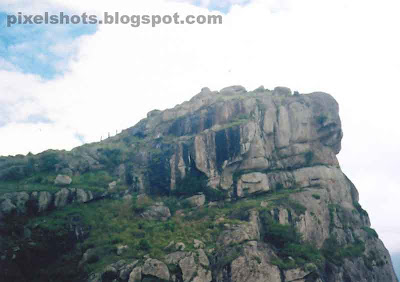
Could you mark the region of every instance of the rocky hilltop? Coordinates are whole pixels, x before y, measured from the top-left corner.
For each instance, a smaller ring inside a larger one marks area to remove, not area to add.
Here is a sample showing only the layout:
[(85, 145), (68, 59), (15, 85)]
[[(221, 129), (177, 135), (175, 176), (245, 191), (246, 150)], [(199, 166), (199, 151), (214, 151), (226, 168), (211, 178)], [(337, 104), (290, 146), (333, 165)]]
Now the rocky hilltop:
[[(205, 88), (190, 100), (165, 111), (153, 110), (135, 126), (99, 143), (88, 144), (70, 151), (49, 151), (36, 155), (0, 158), (0, 204), (1, 232), (7, 236), (0, 241), (1, 263), (8, 271), (8, 281), (54, 281), (49, 278), (38, 280), (36, 270), (16, 276), (19, 280), (10, 280), (11, 272), (21, 271), (21, 264), (38, 252), (28, 244), (46, 245), (43, 233), (51, 230), (69, 242), (68, 247), (48, 257), (69, 262), (72, 277), (77, 281), (256, 281), (286, 282), (293, 281), (397, 281), (389, 254), (375, 231), (371, 229), (368, 214), (359, 204), (357, 189), (341, 170), (336, 155), (340, 152), (342, 135), (338, 103), (328, 94), (319, 92), (308, 94), (292, 93), (289, 88), (278, 87), (271, 91), (262, 87), (250, 92), (239, 86), (232, 86), (217, 92)], [(92, 219), (106, 210), (111, 222), (101, 226)], [(52, 269), (59, 281), (69, 280), (60, 274), (60, 266), (54, 265)], [(10, 219), (22, 219), (19, 225), (11, 223)], [(103, 239), (105, 231), (110, 237)], [(62, 252), (70, 254), (68, 260)]]

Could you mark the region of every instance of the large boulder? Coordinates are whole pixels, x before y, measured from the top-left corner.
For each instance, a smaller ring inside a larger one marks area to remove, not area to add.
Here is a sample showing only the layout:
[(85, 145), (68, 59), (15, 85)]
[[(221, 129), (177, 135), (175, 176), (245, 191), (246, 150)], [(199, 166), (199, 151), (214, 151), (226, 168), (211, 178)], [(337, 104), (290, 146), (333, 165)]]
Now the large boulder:
[(194, 248), (197, 249), (203, 249), (205, 246), (204, 242), (200, 241), (201, 240), (194, 239), (193, 244), (194, 242)]
[(72, 179), (71, 177), (67, 175), (63, 175), (59, 174), (56, 178), (54, 182), (55, 185), (62, 186), (66, 186), (71, 184), (72, 183)]
[(199, 207), (204, 205), (206, 200), (205, 195), (201, 194), (202, 195), (195, 195), (186, 199), (190, 204), (191, 206), (195, 207)]
[(2, 198), (4, 199), (0, 199), (0, 219), (2, 216), (6, 216), (10, 214), (17, 209), (15, 205), (12, 202), (10, 198)]
[(169, 254), (165, 257), (165, 262), (172, 265), (178, 266), (180, 270), (181, 275), (180, 279), (184, 282), (194, 281), (201, 282), (210, 282), (212, 279), (212, 275), (210, 269), (210, 263), (206, 254), (203, 249), (199, 249), (194, 252), (184, 252), (180, 251)]
[(120, 271), (119, 278), (123, 281), (127, 281), (129, 278), (135, 267), (138, 263), (140, 261), (136, 260), (131, 263), (126, 265), (121, 268), (120, 267)]
[[(295, 268), (297, 269), (291, 269), (284, 271), (285, 281), (289, 282), (300, 281), (306, 281), (306, 276), (310, 274), (312, 272), (310, 271), (306, 271), (300, 268)], [(312, 269), (316, 269), (316, 267), (314, 268), (310, 268)]]
[(42, 191), (38, 193), (38, 211), (39, 213), (47, 211), (51, 208), (52, 203), (53, 199), (53, 195), (49, 192), (45, 191)]
[(103, 281), (112, 281), (118, 277), (118, 269), (111, 265), (106, 267), (102, 274), (102, 277)]
[[(232, 261), (231, 265), (232, 277), (232, 282), (237, 281), (237, 282), (242, 281), (252, 282), (259, 281), (281, 281), (281, 275), (280, 271), (278, 267), (270, 263), (273, 254), (269, 251), (260, 246), (258, 246), (258, 242), (253, 241), (244, 246), (243, 252), (241, 256), (236, 259)], [(258, 260), (254, 259), (258, 256)]]
[(168, 268), (166, 264), (158, 260), (149, 258), (151, 259), (146, 260), (142, 268), (142, 274), (145, 275), (150, 275), (163, 280), (167, 280), (167, 282), (170, 278), (170, 274)]
[(251, 173), (243, 174), (238, 181), (237, 186), (237, 195), (238, 197), (242, 197), (256, 193), (269, 191), (270, 189), (268, 178), (266, 174), (257, 172), (255, 172)]
[(147, 208), (141, 215), (143, 218), (151, 220), (160, 220), (164, 221), (168, 219), (171, 215), (169, 208), (164, 205), (163, 203), (159, 202)]
[(7, 193), (0, 196), (0, 217), (9, 215), (10, 214), (15, 213), (19, 214), (23, 214), (27, 212), (27, 204), (30, 198), (29, 194), (25, 192), (15, 192), (11, 193)]
[(78, 268), (82, 269), (86, 264), (95, 262), (99, 260), (99, 256), (97, 254), (96, 250), (92, 248), (87, 250), (86, 250), (82, 257), (80, 261), (79, 260)]
[(87, 192), (82, 189), (77, 189), (76, 192), (76, 201), (79, 203), (85, 203), (90, 201), (94, 198), (92, 193), (91, 191), (87, 191)]
[(71, 192), (70, 190), (66, 188), (62, 188), (61, 190), (56, 193), (55, 194), (54, 205), (56, 208), (65, 207), (71, 200), (70, 198)]
[(127, 282), (141, 282), (142, 280), (142, 269), (141, 267), (137, 267), (133, 269), (129, 276), (129, 281)]
[(115, 181), (114, 181), (108, 184), (108, 190), (111, 192), (115, 191), (115, 190), (117, 186), (117, 182)]
[(260, 240), (260, 233), (259, 224), (258, 211), (250, 211), (250, 218), (249, 222), (247, 222), (240, 224), (230, 226), (220, 234), (217, 243), (222, 246), (226, 246), (238, 244), (247, 241)]

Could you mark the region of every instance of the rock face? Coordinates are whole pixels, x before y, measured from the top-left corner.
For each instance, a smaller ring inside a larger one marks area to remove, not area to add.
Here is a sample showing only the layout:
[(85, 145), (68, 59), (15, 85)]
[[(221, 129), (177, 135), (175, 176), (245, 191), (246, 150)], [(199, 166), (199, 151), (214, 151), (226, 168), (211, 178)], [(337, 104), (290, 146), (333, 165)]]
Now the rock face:
[(165, 257), (165, 261), (170, 265), (174, 265), (178, 267), (180, 271), (177, 273), (177, 277), (175, 277), (178, 281), (182, 281), (187, 282), (191, 281), (206, 282), (212, 282), (212, 275), (209, 269), (210, 263), (206, 254), (203, 249), (199, 249), (194, 252), (181, 252), (181, 251), (170, 254)]
[(72, 183), (72, 179), (71, 177), (66, 175), (61, 175), (61, 174), (57, 176), (54, 182), (55, 185), (62, 186), (66, 186), (71, 184)]
[(193, 207), (199, 207), (204, 205), (206, 200), (206, 199), (205, 195), (196, 195), (186, 199)]
[(160, 220), (164, 221), (168, 219), (171, 215), (169, 208), (164, 205), (164, 204), (160, 202), (147, 208), (147, 210), (142, 213), (142, 217), (146, 219), (155, 220)]
[(269, 190), (270, 190), (267, 175), (259, 172), (254, 172), (252, 173), (243, 174), (240, 178), (237, 183), (236, 190), (237, 188), (236, 193), (238, 197), (242, 197), (260, 192), (265, 192)]
[[(165, 111), (153, 113), (134, 127), (125, 131), (123, 134), (149, 138), (149, 147), (161, 149), (162, 153), (155, 154), (144, 148), (137, 156), (132, 166), (132, 172), (138, 181), (134, 185), (138, 191), (144, 192), (156, 189), (162, 191), (175, 190), (186, 177), (192, 177), (194, 172), (206, 176), (210, 186), (228, 191), (232, 197), (242, 197), (275, 189), (281, 184), (283, 189), (293, 187), (297, 183), (292, 174), (298, 169), (318, 165), (335, 168), (339, 165), (335, 155), (340, 151), (342, 134), (341, 123), (338, 113), (338, 104), (330, 95), (323, 93), (316, 93), (292, 96), (288, 90), (282, 89), (247, 92), (241, 87), (229, 87), (218, 93), (205, 89), (189, 101)], [(165, 142), (165, 136), (173, 138), (174, 142)], [(163, 166), (161, 175), (159, 169), (162, 162)], [(157, 159), (157, 164), (152, 160)]]
[(148, 275), (164, 280), (168, 281), (170, 277), (169, 271), (167, 265), (162, 262), (158, 260), (154, 259), (147, 259), (145, 263), (142, 268), (142, 274), (144, 275)]
[[(249, 281), (253, 282), (258, 281), (269, 281), (273, 282), (283, 281), (280, 270), (277, 266), (270, 263), (274, 256), (273, 252), (266, 246), (255, 241), (250, 241), (244, 244), (241, 254), (234, 259), (229, 265), (231, 267), (226, 267), (220, 272), (216, 278), (216, 281)], [(230, 250), (227, 253), (229, 254)]]
[[(206, 87), (190, 100), (165, 111), (154, 110), (135, 126), (124, 131), (104, 145), (109, 146), (115, 143), (129, 151), (129, 157), (121, 164), (111, 151), (93, 146), (85, 146), (59, 156), (61, 169), (55, 166), (57, 174), (68, 169), (70, 174), (98, 170), (109, 164), (121, 182), (124, 178), (134, 191), (140, 194), (162, 195), (181, 194), (197, 209), (207, 209), (203, 206), (210, 192), (226, 194), (229, 201), (252, 199), (282, 191), (286, 198), (259, 202), (251, 209), (244, 211), (240, 222), (234, 221), (224, 225), (218, 236), (217, 242), (199, 241), (185, 248), (175, 246), (175, 251), (157, 259), (147, 257), (128, 267), (124, 263), (108, 265), (103, 272), (92, 276), (89, 281), (190, 281), (204, 282), (215, 281), (228, 282), (255, 281), (354, 282), (397, 281), (388, 251), (371, 229), (368, 214), (359, 206), (357, 189), (341, 170), (336, 156), (341, 150), (342, 131), (338, 103), (328, 94), (319, 92), (301, 95), (281, 86), (271, 91), (261, 87), (249, 93), (239, 85), (212, 92)], [(39, 192), (30, 193), (22, 192), (5, 194), (0, 197), (0, 216), (16, 213), (22, 214), (32, 209), (41, 212), (76, 201), (83, 202), (93, 200), (96, 196), (82, 190), (63, 187), (57, 193)], [(292, 254), (303, 250), (300, 263), (290, 256), (281, 261), (282, 251), (276, 233), (288, 240), (294, 240), (295, 229), (301, 234), (301, 245), (290, 244)], [(142, 217), (151, 220), (168, 220), (171, 216), (170, 210), (161, 202), (145, 208)], [(26, 171), (19, 165), (9, 166), (0, 161), (0, 180), (18, 177)], [(313, 259), (301, 247), (310, 245), (327, 257), (331, 255), (332, 259)], [(213, 190), (202, 191), (205, 195), (197, 195), (196, 186), (204, 183)], [(184, 189), (194, 191), (188, 200)], [(334, 252), (340, 249), (341, 262), (335, 261), (339, 255)]]
[[(185, 180), (202, 175), (213, 188), (226, 191), (232, 199), (243, 198), (273, 191), (298, 190), (302, 192), (290, 194), (289, 201), (306, 207), (303, 212), (285, 204), (271, 210), (271, 216), (277, 223), (293, 226), (302, 234), (304, 240), (320, 248), (334, 235), (340, 246), (352, 245), (361, 240), (366, 245), (362, 257), (346, 259), (346, 263), (341, 266), (326, 265), (324, 270), (289, 269), (284, 271), (271, 263), (276, 255), (275, 251), (261, 240), (267, 228), (256, 211), (250, 213), (248, 224), (230, 225), (221, 234), (217, 244), (226, 250), (215, 254), (217, 258), (231, 257), (228, 253), (232, 245), (242, 245), (238, 257), (220, 269), (214, 269), (219, 263), (214, 263), (213, 281), (397, 281), (390, 259), (384, 259), (390, 257), (379, 238), (369, 238), (366, 232), (370, 226), (368, 215), (358, 204), (358, 193), (352, 182), (342, 173), (336, 156), (341, 150), (342, 131), (338, 103), (328, 94), (319, 92), (303, 95), (293, 95), (289, 88), (279, 87), (272, 91), (260, 88), (253, 92), (247, 92), (243, 87), (232, 86), (215, 93), (206, 88), (189, 101), (165, 111), (154, 111), (133, 128), (126, 130), (125, 134), (144, 138), (150, 142), (152, 148), (160, 148), (162, 153), (155, 154), (145, 149), (136, 157), (132, 170), (138, 180), (134, 187), (140, 192), (165, 191), (180, 189)], [(195, 268), (189, 255), (178, 260), (185, 278), (191, 276), (191, 272), (182, 270)], [(371, 252), (377, 255), (385, 261), (377, 266), (368, 263)], [(157, 166), (153, 161), (156, 157)]]
[(65, 207), (67, 205), (75, 202), (80, 203), (84, 203), (106, 197), (108, 193), (95, 193), (81, 189), (71, 188), (63, 188), (56, 192), (52, 193), (44, 191), (38, 192), (16, 192), (0, 195), (0, 219), (13, 213), (20, 215), (29, 213), (33, 214), (42, 213), (53, 209)]

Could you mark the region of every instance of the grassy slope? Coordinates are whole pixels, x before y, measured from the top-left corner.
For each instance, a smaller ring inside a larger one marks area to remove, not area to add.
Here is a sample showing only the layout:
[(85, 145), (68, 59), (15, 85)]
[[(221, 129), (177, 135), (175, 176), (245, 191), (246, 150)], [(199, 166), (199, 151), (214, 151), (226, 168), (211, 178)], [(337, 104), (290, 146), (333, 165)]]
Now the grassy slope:
[[(163, 258), (166, 253), (165, 247), (172, 241), (185, 243), (187, 251), (193, 249), (193, 239), (203, 240), (209, 248), (215, 248), (216, 240), (226, 223), (235, 224), (245, 223), (245, 215), (248, 209), (256, 208), (260, 210), (269, 210), (276, 206), (276, 202), (287, 198), (290, 192), (283, 192), (264, 195), (253, 199), (247, 199), (232, 203), (221, 202), (218, 206), (201, 208), (194, 210), (173, 197), (167, 198), (157, 198), (138, 203), (133, 201), (123, 200), (103, 200), (87, 204), (77, 204), (31, 220), (30, 225), (56, 232), (64, 228), (72, 217), (79, 217), (84, 225), (90, 226), (89, 238), (77, 246), (75, 252), (82, 253), (91, 248), (95, 248), (95, 259), (86, 267), (86, 272), (100, 271), (107, 265), (122, 259), (131, 260), (143, 257), (146, 253), (155, 258)], [(164, 201), (172, 211), (183, 209), (184, 215), (175, 214), (166, 222), (144, 220), (139, 215), (144, 208), (156, 201)], [(126, 245), (130, 248), (121, 256), (117, 256), (116, 249), (118, 245)], [(267, 208), (262, 208), (260, 204), (262, 200), (270, 202)], [(221, 223), (216, 223), (217, 218), (225, 218)]]

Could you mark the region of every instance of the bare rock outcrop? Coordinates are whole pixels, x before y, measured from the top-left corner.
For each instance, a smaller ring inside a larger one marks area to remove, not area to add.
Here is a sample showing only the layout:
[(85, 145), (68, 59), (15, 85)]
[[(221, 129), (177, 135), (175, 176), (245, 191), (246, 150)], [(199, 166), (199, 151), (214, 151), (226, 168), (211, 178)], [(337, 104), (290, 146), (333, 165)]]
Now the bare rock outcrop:
[(54, 182), (55, 185), (60, 186), (66, 186), (71, 184), (72, 182), (72, 178), (70, 176), (66, 175), (59, 174), (56, 178)]
[[(36, 157), (0, 158), (0, 181), (6, 181), (49, 169), (50, 162), (54, 173), (71, 175), (106, 169), (113, 172), (118, 181), (125, 180), (130, 190), (142, 195), (179, 195), (181, 200), (188, 199), (197, 210), (207, 209), (210, 195), (223, 196), (224, 200), (229, 202), (252, 200), (256, 205), (247, 210), (249, 216), (228, 223), (216, 222), (221, 229), (212, 247), (196, 242), (196, 248), (181, 246), (162, 259), (147, 258), (121, 272), (127, 263), (110, 264), (102, 273), (92, 276), (90, 281), (145, 281), (149, 279), (207, 282), (214, 281), (271, 281), (337, 282), (341, 281), (396, 282), (390, 255), (371, 226), (367, 212), (360, 207), (357, 189), (341, 170), (336, 156), (341, 150), (342, 130), (338, 104), (331, 95), (320, 92), (301, 95), (281, 86), (271, 91), (261, 87), (249, 93), (243, 86), (230, 86), (218, 92), (205, 88), (190, 100), (165, 111), (153, 110), (135, 126), (100, 144), (84, 146), (68, 152), (46, 152)], [(60, 181), (63, 186), (56, 192), (22, 192), (6, 193), (0, 196), (0, 218), (12, 214), (40, 213), (76, 202), (84, 203), (105, 195), (73, 188)], [(169, 208), (160, 202), (145, 207), (141, 215), (144, 219), (166, 221), (172, 216)], [(312, 260), (306, 255), (297, 260), (281, 252), (302, 250), (303, 245), (311, 246), (317, 257)], [(285, 232), (296, 244), (289, 246), (278, 246), (274, 240)], [(121, 150), (111, 149), (114, 144), (125, 150), (124, 159), (120, 158)], [(257, 197), (276, 195), (258, 202)], [(213, 205), (224, 205), (219, 197)], [(108, 187), (116, 191), (115, 183)]]
[(147, 208), (141, 215), (143, 218), (153, 220), (160, 220), (164, 221), (168, 219), (171, 215), (169, 208), (165, 206), (162, 202), (159, 202)]
[(85, 203), (106, 197), (109, 193), (95, 193), (91, 191), (86, 191), (82, 189), (70, 188), (62, 188), (56, 192), (39, 191), (41, 192), (18, 192), (6, 193), (0, 196), (0, 219), (11, 214), (21, 215), (28, 214), (38, 214), (55, 209), (64, 207), (69, 204), (74, 203)]

